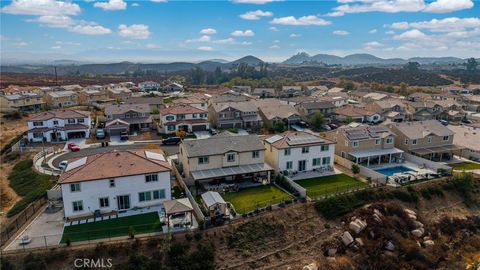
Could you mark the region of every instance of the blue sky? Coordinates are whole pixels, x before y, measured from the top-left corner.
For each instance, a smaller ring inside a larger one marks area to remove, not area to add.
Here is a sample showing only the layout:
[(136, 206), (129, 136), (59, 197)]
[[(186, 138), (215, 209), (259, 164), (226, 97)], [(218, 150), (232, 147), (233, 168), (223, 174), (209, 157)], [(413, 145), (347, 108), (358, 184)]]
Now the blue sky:
[(304, 51), (310, 54), (324, 53), (342, 56), (353, 53), (370, 53), (382, 57), (445, 56), (480, 57), (480, 3), (469, 0), (360, 0), (314, 1), (239, 0), (225, 1), (169, 1), (159, 0), (147, 1), (103, 0), (68, 1), (48, 0), (1, 1), (1, 53), (3, 59), (37, 60), (68, 59), (103, 62), (112, 61), (159, 62), (182, 61), (195, 61), (216, 58), (231, 60), (250, 54), (268, 61), (282, 61), (298, 52)]

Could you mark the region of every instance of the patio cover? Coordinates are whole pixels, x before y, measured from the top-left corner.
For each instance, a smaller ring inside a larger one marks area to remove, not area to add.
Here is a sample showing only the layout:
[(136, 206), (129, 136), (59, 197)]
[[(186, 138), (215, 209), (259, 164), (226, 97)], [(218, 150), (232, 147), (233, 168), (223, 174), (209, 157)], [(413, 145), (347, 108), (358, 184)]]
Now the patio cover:
[(171, 200), (163, 202), (165, 210), (166, 215), (171, 215), (179, 213), (189, 212), (193, 211), (193, 207), (188, 198), (180, 198), (182, 199)]
[(241, 174), (246, 174), (250, 173), (266, 171), (272, 170), (274, 169), (265, 163), (261, 163), (255, 164), (244, 165), (232, 167), (212, 169), (203, 170), (199, 171), (191, 172), (192, 176), (194, 180), (198, 180), (214, 178), (222, 177)]
[(405, 152), (401, 150), (396, 148), (389, 148), (385, 149), (364, 150), (352, 152), (348, 153), (352, 156), (358, 158), (363, 158), (368, 157), (385, 155), (392, 154), (402, 153)]
[(446, 146), (441, 146), (426, 148), (422, 148), (410, 150), (414, 153), (418, 155), (425, 155), (433, 153), (437, 153), (450, 152), (455, 151), (463, 149), (459, 147), (454, 145), (448, 145)]
[(218, 192), (210, 191), (209, 191), (204, 193), (201, 196), (203, 201), (208, 208), (217, 204), (227, 204)]

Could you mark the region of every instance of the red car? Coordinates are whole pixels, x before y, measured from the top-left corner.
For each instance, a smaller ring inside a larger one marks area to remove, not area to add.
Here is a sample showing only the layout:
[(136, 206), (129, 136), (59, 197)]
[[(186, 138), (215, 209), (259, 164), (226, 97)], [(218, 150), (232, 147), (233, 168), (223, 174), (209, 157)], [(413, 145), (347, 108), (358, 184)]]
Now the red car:
[(67, 146), (69, 150), (71, 150), (73, 152), (79, 151), (80, 149), (80, 147), (73, 143), (69, 143)]

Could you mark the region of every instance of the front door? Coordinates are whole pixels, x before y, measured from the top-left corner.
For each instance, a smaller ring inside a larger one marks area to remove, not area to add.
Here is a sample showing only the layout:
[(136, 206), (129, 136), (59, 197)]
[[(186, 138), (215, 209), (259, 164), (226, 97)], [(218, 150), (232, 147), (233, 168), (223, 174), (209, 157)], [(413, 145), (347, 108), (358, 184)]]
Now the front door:
[(306, 169), (306, 160), (302, 160), (298, 161), (298, 171), (305, 171)]
[(125, 210), (130, 208), (130, 195), (120, 195), (122, 196), (117, 196), (117, 204), (118, 210)]

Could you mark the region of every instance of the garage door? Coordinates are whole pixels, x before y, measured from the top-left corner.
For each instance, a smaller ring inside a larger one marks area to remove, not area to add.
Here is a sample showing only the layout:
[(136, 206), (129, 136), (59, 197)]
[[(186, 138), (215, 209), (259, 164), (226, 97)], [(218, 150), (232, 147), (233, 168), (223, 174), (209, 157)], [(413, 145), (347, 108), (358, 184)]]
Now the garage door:
[(206, 125), (195, 125), (197, 126), (192, 126), (192, 131), (203, 131), (207, 130)]
[(220, 124), (219, 127), (220, 128), (226, 129), (231, 128), (235, 127), (234, 126), (234, 124), (232, 123), (228, 123), (230, 124)]
[(111, 136), (120, 135), (122, 131), (126, 131), (126, 128), (111, 128), (113, 129), (109, 129), (109, 135)]
[(86, 136), (86, 132), (84, 131), (79, 131), (77, 132), (69, 132), (67, 135), (68, 139), (79, 138), (85, 138)]

